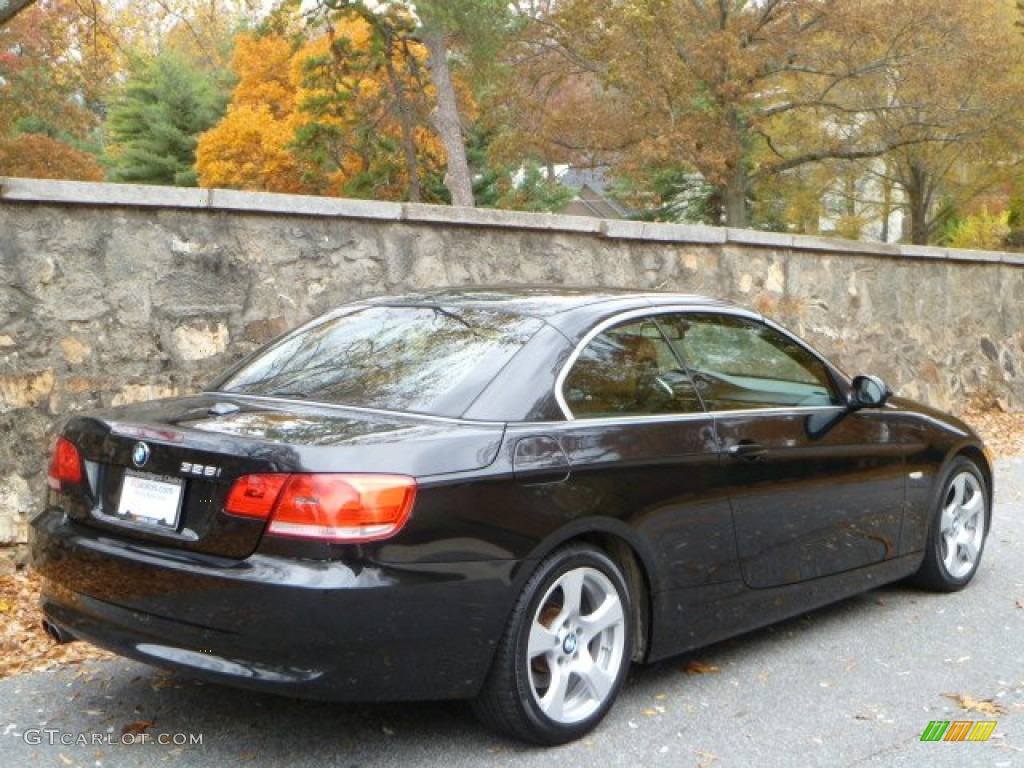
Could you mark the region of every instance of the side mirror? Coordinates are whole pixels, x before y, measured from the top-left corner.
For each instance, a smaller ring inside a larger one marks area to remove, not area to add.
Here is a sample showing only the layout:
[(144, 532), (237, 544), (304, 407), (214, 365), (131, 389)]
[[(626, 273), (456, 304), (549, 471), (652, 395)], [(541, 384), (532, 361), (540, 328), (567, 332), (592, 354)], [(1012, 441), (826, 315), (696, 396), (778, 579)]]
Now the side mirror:
[(849, 405), (852, 410), (863, 408), (877, 408), (883, 406), (892, 394), (892, 390), (877, 376), (861, 375), (853, 378), (849, 401)]

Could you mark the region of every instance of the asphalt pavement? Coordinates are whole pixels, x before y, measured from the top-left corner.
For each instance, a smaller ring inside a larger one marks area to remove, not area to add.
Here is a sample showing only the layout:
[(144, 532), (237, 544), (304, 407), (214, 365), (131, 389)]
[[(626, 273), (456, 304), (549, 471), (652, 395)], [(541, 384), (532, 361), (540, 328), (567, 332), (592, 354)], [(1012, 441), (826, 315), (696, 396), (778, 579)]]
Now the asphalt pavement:
[[(584, 740), (556, 749), (533, 748), (494, 735), (480, 726), (464, 703), (344, 705), (299, 701), (204, 684), (129, 661), (108, 661), (0, 680), (0, 767), (19, 768), (30, 766), (287, 766), (294, 768), (333, 766), (545, 766), (624, 766), (799, 766), (1024, 766), (1024, 470), (1024, 457), (999, 462), (994, 523), (980, 572), (967, 590), (953, 595), (931, 595), (900, 586), (886, 587), (766, 629), (649, 667), (635, 669), (615, 708), (599, 729)], [(920, 741), (931, 721), (995, 721), (987, 741)]]

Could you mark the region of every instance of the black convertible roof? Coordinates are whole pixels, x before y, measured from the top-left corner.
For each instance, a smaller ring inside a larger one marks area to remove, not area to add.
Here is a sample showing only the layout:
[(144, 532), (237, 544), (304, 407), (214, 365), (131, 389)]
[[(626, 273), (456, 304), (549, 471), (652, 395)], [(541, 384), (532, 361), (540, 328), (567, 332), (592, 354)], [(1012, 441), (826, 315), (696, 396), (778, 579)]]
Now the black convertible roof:
[(598, 314), (614, 313), (631, 309), (669, 305), (724, 308), (733, 306), (721, 301), (704, 296), (666, 292), (628, 290), (600, 287), (540, 286), (500, 286), (485, 286), (444, 287), (434, 290), (368, 299), (365, 303), (398, 306), (430, 306), (437, 305), (484, 308), (506, 313), (549, 319), (576, 310), (603, 305)]

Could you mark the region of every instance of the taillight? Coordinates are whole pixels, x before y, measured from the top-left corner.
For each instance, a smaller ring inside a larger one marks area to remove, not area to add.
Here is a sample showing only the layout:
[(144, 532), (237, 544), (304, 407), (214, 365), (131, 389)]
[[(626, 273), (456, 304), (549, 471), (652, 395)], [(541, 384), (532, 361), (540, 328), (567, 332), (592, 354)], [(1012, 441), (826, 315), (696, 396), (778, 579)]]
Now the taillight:
[(78, 484), (82, 482), (83, 476), (81, 457), (77, 448), (72, 442), (63, 437), (59, 437), (56, 443), (49, 466), (47, 482), (49, 487), (56, 491), (60, 491), (64, 483), (71, 484)]
[(281, 489), (290, 476), (285, 474), (245, 475), (234, 482), (225, 505), (226, 511), (232, 514), (265, 519), (269, 517), (276, 502)]
[(230, 514), (269, 519), (266, 532), (274, 535), (332, 541), (367, 541), (389, 537), (400, 530), (409, 517), (415, 498), (417, 485), (414, 478), (402, 475), (366, 474), (265, 474), (243, 476), (232, 485), (225, 508)]

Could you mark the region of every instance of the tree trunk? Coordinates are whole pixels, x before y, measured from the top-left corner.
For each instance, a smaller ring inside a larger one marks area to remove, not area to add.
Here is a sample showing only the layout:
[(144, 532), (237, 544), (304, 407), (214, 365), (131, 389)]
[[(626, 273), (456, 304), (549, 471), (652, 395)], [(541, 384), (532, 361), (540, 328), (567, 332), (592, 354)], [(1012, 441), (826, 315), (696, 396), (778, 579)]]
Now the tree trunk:
[(423, 201), (422, 187), (419, 172), (413, 119), (401, 78), (395, 68), (393, 58), (394, 48), (392, 39), (388, 36), (385, 60), (390, 86), (395, 95), (401, 132), (401, 143), (406, 171), (408, 176), (409, 198), (411, 202), (418, 203)]
[(455, 91), (448, 63), (448, 53), (444, 35), (441, 30), (431, 28), (423, 30), (423, 40), (428, 52), (428, 64), (437, 99), (437, 107), (432, 116), (432, 121), (445, 147), (447, 155), (447, 171), (445, 183), (451, 195), (453, 206), (474, 207), (471, 177), (466, 154), (466, 150)]
[(2, 26), (20, 12), (34, 3), (34, 0), (0, 0), (0, 26)]
[(931, 205), (931, 195), (928, 182), (928, 173), (915, 165), (911, 164), (901, 175), (900, 183), (906, 196), (909, 222), (910, 239), (913, 244), (926, 245), (930, 242), (932, 223), (929, 218)]
[(741, 161), (734, 170), (731, 177), (722, 192), (725, 221), (725, 226), (737, 228), (747, 228), (749, 223), (747, 212), (747, 199), (749, 187), (749, 180)]
[(930, 229), (928, 221), (927, 208), (923, 201), (923, 195), (908, 194), (909, 203), (908, 207), (909, 211), (911, 236), (911, 243), (918, 245), (928, 245), (930, 237)]
[(882, 243), (888, 243), (890, 235), (890, 219), (893, 209), (892, 196), (893, 186), (891, 181), (886, 177), (881, 179), (882, 189), (881, 220), (881, 233), (880, 238)]

